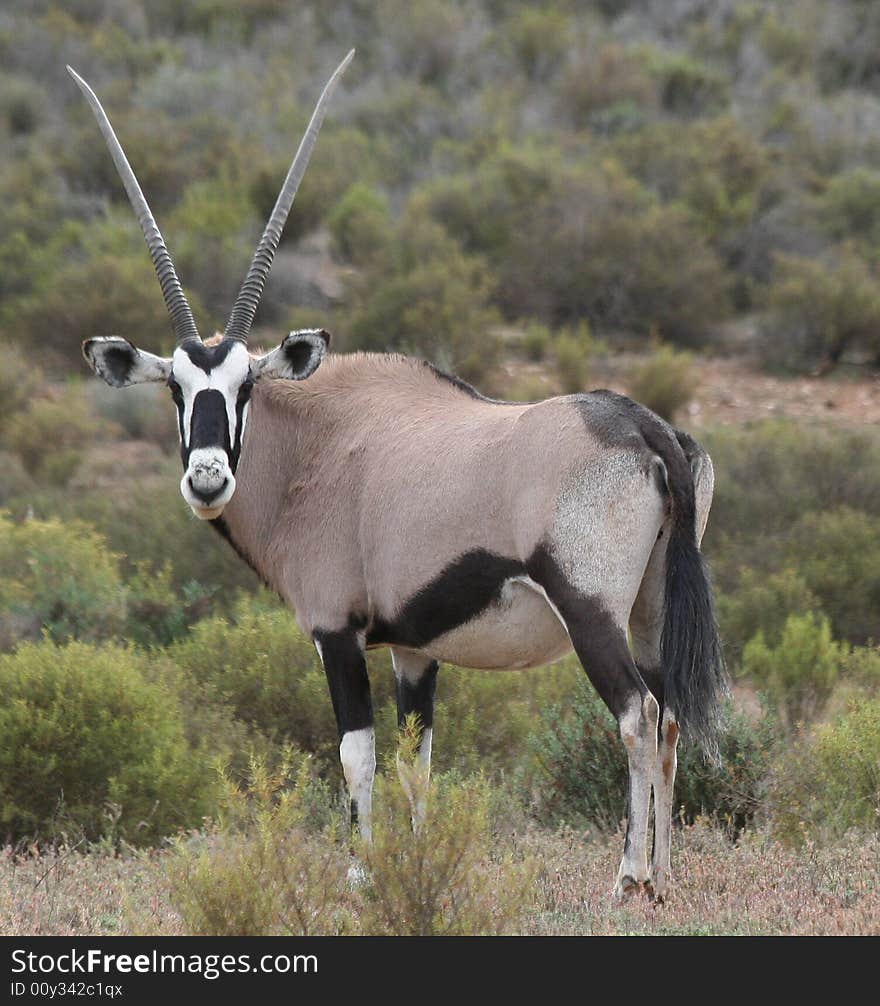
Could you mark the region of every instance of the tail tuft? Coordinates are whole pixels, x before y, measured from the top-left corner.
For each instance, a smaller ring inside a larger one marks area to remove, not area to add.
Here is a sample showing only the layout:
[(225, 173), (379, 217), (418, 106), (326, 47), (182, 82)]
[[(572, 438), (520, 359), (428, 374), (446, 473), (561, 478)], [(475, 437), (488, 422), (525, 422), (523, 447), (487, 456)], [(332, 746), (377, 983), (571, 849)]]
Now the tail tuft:
[(673, 492), (673, 523), (666, 551), (666, 604), (661, 646), (661, 657), (664, 674), (665, 701), (675, 713), (684, 738), (700, 746), (709, 759), (717, 762), (721, 699), (730, 692), (715, 615), (709, 574), (696, 542), (693, 507), (686, 507), (684, 513), (677, 507)]

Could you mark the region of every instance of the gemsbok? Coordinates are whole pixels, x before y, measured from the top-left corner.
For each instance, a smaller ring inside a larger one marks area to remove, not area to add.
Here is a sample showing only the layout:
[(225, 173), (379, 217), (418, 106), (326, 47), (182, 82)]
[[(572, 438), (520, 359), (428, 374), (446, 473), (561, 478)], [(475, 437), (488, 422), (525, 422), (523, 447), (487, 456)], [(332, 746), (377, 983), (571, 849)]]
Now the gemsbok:
[[(183, 470), (180, 491), (196, 516), (211, 523), (292, 609), (323, 662), (339, 732), (340, 756), (351, 799), (352, 819), (369, 842), (375, 755), (373, 717), (365, 651), (383, 645), (392, 651), (400, 723), (416, 712), (423, 727), (418, 762), (428, 778), (438, 661), (487, 670), (545, 666), (573, 649), (592, 683), (617, 720), (629, 765), (628, 828), (614, 892), (665, 898), (669, 880), (671, 820), (678, 733), (711, 749), (725, 677), (708, 578), (699, 548), (713, 494), (713, 464), (696, 443), (645, 408), (609, 390), (570, 395), (529, 404), (494, 401), (421, 360), (393, 354), (326, 355), (330, 336), (323, 330), (293, 331), (266, 356), (248, 353), (248, 336), (283, 228), (335, 85), (352, 56), (350, 52), (325, 87), (274, 207), (222, 336), (202, 340), (152, 212), (95, 93), (71, 70), (92, 108), (145, 236), (177, 339), (171, 358), (158, 357), (117, 336), (86, 339), (82, 352), (95, 372), (113, 387), (165, 381), (177, 409)], [(655, 816), (652, 864), (648, 852), (652, 791)], [(409, 789), (415, 824), (425, 808)]]

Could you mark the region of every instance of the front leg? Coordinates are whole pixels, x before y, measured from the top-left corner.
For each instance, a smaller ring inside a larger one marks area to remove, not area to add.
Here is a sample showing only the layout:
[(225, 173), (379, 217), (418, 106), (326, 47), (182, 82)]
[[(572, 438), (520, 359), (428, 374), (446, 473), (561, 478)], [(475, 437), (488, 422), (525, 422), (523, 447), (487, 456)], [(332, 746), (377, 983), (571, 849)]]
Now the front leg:
[(374, 722), (370, 688), (362, 642), (354, 629), (347, 628), (339, 631), (313, 631), (313, 639), (326, 673), (340, 740), (340, 757), (351, 800), (351, 823), (366, 841), (371, 841), (371, 818), (372, 790), (376, 764)]

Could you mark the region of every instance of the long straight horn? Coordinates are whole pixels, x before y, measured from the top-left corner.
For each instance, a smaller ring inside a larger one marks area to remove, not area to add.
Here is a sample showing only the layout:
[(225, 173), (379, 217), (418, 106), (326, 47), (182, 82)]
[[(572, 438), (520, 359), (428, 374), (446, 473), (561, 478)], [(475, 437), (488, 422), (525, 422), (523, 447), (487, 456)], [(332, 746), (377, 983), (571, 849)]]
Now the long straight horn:
[(137, 180), (111, 125), (97, 97), (88, 84), (68, 64), (67, 69), (89, 102), (143, 232), (161, 287), (166, 307), (169, 313), (178, 346), (186, 340), (199, 338), (193, 314), (186, 299), (163, 238)]
[(332, 94), (339, 79), (354, 55), (353, 48), (335, 71), (322, 92), (304, 136), (289, 170), (269, 220), (257, 248), (248, 272), (232, 310), (225, 332), (225, 337), (246, 343), (281, 236), (287, 218), (310, 158)]

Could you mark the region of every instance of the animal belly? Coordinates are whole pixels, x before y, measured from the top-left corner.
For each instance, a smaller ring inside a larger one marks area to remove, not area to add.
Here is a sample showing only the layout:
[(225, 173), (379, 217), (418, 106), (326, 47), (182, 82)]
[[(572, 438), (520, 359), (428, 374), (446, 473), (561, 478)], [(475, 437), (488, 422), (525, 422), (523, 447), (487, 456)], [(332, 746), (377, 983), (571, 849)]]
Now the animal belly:
[(513, 669), (535, 667), (557, 660), (571, 650), (571, 643), (567, 632), (556, 613), (537, 586), (529, 586), (527, 581), (510, 580), (505, 582), (498, 601), (470, 621), (438, 637), (423, 648), (423, 652), (435, 659), (465, 667), (492, 669)]

